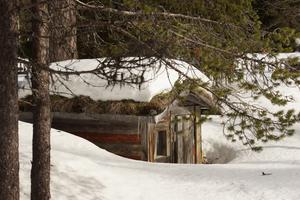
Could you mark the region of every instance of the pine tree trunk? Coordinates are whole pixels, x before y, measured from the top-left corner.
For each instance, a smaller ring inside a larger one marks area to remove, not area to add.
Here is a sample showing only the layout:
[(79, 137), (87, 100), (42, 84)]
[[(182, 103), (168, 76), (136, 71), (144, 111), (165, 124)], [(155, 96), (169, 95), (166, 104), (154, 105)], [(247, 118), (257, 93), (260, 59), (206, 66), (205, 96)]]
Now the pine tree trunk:
[(49, 5), (50, 7), (50, 11), (52, 15), (51, 21), (52, 25), (51, 27), (50, 50), (50, 61), (52, 62), (65, 60), (70, 59), (74, 59), (78, 57), (77, 48), (77, 38), (76, 33), (77, 35), (76, 22), (76, 5), (74, 0), (52, 0)]
[(17, 11), (16, 13), (17, 0), (0, 0), (0, 74), (0, 199), (11, 200), (15, 200), (19, 199), (19, 156), (18, 147), (19, 149), (18, 140), (18, 107), (17, 84)]
[(33, 9), (33, 22), (32, 26), (34, 35), (33, 44), (33, 57), (32, 80), (32, 85), (34, 105), (33, 114), (33, 149), (32, 153), (33, 157), (31, 175), (31, 200), (46, 200), (50, 199), (50, 131), (51, 127), (50, 114), (49, 81), (49, 71), (47, 70), (49, 65), (49, 20), (48, 3), (46, 3), (42, 0), (33, 0), (31, 1), (37, 5)]

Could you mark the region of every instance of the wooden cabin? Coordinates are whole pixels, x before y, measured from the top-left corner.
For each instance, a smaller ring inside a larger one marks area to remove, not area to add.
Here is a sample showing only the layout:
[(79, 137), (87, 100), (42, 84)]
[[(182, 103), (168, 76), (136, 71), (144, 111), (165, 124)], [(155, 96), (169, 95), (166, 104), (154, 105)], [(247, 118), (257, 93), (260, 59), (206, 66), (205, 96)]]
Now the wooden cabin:
[[(162, 109), (154, 110), (154, 112), (139, 113), (125, 112), (127, 113), (106, 112), (105, 104), (100, 112), (91, 111), (84, 109), (75, 110), (54, 109), (52, 115), (52, 127), (64, 131), (68, 132), (86, 139), (92, 142), (100, 147), (118, 155), (139, 160), (154, 162), (189, 163), (202, 163), (201, 129), (200, 116), (202, 111), (213, 107), (213, 101), (207, 91), (194, 93), (196, 92), (187, 91), (167, 102)], [(162, 62), (156, 58), (144, 58), (146, 59), (131, 57), (133, 58), (125, 58), (123, 62), (127, 62), (135, 68), (142, 68), (144, 81), (141, 85), (134, 85), (121, 83), (111, 84), (105, 79), (100, 78), (98, 75), (85, 73), (79, 77), (76, 74), (63, 76), (64, 75), (52, 77), (50, 85), (50, 94), (55, 95), (60, 95), (66, 98), (73, 97), (75, 93), (77, 97), (82, 95), (89, 98), (88, 102), (109, 101), (117, 101), (120, 105), (124, 101), (132, 101), (139, 103), (150, 103), (155, 96), (165, 91), (171, 91), (176, 82), (184, 78), (175, 70), (170, 69)], [(51, 64), (50, 68), (60, 71), (83, 71), (97, 69), (101, 63), (101, 59), (85, 59), (83, 60), (69, 60)], [(169, 61), (180, 70), (182, 74), (191, 79), (201, 80), (204, 84), (211, 82), (204, 74), (190, 65), (182, 61), (169, 59)], [(28, 102), (26, 96), (31, 94), (31, 87), (29, 74), (20, 73), (18, 78), (19, 92), (19, 97), (24, 99)], [(27, 122), (32, 122), (32, 118), (31, 109), (21, 109), (20, 120)], [(126, 74), (122, 73), (123, 77), (131, 77), (132, 73)], [(152, 67), (145, 68), (142, 64), (148, 63)]]
[[(209, 108), (211, 104), (210, 99), (205, 99), (205, 96), (197, 95), (192, 92), (188, 92), (172, 102), (163, 112), (157, 115), (141, 116), (131, 115), (109, 114), (76, 113), (56, 112), (52, 112), (52, 127), (60, 130), (65, 131), (86, 139), (106, 150), (121, 156), (133, 159), (154, 162), (187, 163), (201, 163), (202, 159), (201, 134), (201, 129), (200, 116), (201, 110), (205, 110)], [(27, 122), (32, 122), (32, 114), (29, 112), (20, 112), (20, 120)]]

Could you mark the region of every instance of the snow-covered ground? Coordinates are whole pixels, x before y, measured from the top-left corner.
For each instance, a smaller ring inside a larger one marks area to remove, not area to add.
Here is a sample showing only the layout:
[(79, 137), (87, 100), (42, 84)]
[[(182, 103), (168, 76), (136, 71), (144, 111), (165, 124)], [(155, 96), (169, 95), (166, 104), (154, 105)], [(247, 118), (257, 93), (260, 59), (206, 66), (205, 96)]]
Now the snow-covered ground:
[[(252, 200), (256, 199), (267, 200), (273, 199), (280, 200), (300, 200), (300, 125), (296, 125), (296, 135), (276, 143), (269, 143), (261, 153), (252, 152), (238, 143), (234, 144), (227, 142), (222, 134), (222, 128), (219, 123), (220, 119), (216, 117), (211, 121), (204, 124), (203, 130), (204, 146), (207, 156), (220, 162), (230, 162), (226, 164), (195, 165), (183, 164), (168, 164), (150, 163), (130, 160), (117, 156), (99, 148), (85, 140), (67, 133), (55, 130), (51, 131), (52, 148), (51, 187), (52, 199), (59, 200), (102, 200), (172, 200), (230, 200), (235, 199)], [(19, 122), (20, 135), (21, 189), (21, 199), (29, 199), (30, 189), (30, 180), (32, 125), (27, 123)], [(263, 177), (261, 172), (272, 173)]]
[[(205, 122), (202, 127), (203, 137), (203, 147), (207, 158), (210, 162), (219, 164), (198, 165), (182, 164), (168, 164), (150, 163), (126, 159), (115, 155), (99, 148), (88, 141), (64, 132), (53, 129), (51, 134), (52, 146), (51, 187), (52, 199), (59, 200), (167, 200), (230, 200), (234, 199), (243, 200), (300, 200), (300, 124), (295, 125), (295, 135), (280, 141), (265, 144), (263, 151), (259, 153), (253, 152), (239, 143), (230, 143), (224, 138), (221, 123), (222, 119), (214, 116), (211, 121)], [(21, 199), (29, 200), (30, 188), (31, 147), (32, 135), (32, 125), (19, 121), (20, 137), (20, 155)], [(279, 88), (287, 95), (293, 94), (295, 101), (288, 104), (287, 109), (293, 108), (298, 111), (300, 110), (300, 93), (298, 88)], [(143, 94), (138, 89), (134, 95), (141, 95), (146, 102), (154, 94), (150, 92), (159, 92), (151, 89)], [(170, 81), (163, 75), (160, 79), (161, 87), (156, 90), (162, 90), (165, 83)], [(264, 99), (263, 101), (258, 104), (265, 104)], [(88, 60), (80, 62), (91, 62)], [(261, 175), (265, 173), (270, 175)]]

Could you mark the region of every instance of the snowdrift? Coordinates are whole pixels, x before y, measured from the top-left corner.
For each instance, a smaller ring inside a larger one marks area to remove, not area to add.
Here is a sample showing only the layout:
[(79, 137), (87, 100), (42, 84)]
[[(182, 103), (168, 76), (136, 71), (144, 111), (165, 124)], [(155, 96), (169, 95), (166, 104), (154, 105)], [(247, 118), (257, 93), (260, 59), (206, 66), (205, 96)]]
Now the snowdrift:
[[(216, 163), (229, 162), (228, 164), (198, 165), (149, 163), (130, 160), (114, 155), (97, 147), (91, 143), (80, 138), (67, 133), (52, 129), (51, 135), (52, 145), (51, 189), (52, 199), (65, 200), (85, 200), (100, 199), (117, 200), (122, 199), (126, 200), (141, 199), (148, 200), (159, 199), (186, 200), (204, 199), (208, 200), (255, 199), (260, 199), (264, 200), (275, 199), (298, 200), (300, 196), (300, 172), (300, 125), (296, 126), (296, 134), (292, 137), (276, 143), (269, 143), (261, 153), (252, 152), (244, 146), (227, 142), (222, 135), (222, 128), (220, 124), (220, 118), (214, 118), (213, 120), (204, 124), (204, 147), (206, 154), (214, 157)], [(21, 199), (30, 199), (30, 177), (31, 157), (32, 125), (27, 123), (19, 122), (20, 136), (20, 155)], [(263, 176), (262, 172), (272, 175)], [(232, 160), (223, 160), (228, 158)]]
[[(97, 199), (114, 200), (198, 200), (229, 200), (236, 199), (251, 200), (255, 199), (266, 200), (274, 199), (295, 200), (300, 199), (300, 123), (294, 126), (296, 131), (294, 136), (275, 142), (264, 144), (264, 150), (259, 153), (253, 152), (239, 143), (229, 143), (223, 135), (222, 118), (216, 116), (204, 123), (202, 128), (203, 136), (203, 145), (205, 153), (210, 162), (217, 164), (202, 165), (148, 163), (130, 160), (114, 155), (97, 147), (88, 141), (64, 132), (52, 129), (51, 135), (52, 145), (51, 189), (52, 199), (65, 200), (93, 200)], [(29, 200), (30, 188), (31, 147), (32, 135), (32, 125), (19, 121), (20, 139), (20, 155), (21, 199)], [(294, 96), (295, 101), (290, 103), (287, 107), (300, 110), (300, 93), (298, 89), (281, 87), (282, 91)], [(136, 91), (131, 97), (146, 101), (153, 95), (150, 90)], [(165, 89), (166, 77), (163, 76), (158, 84), (162, 86), (158, 90)], [(124, 98), (123, 93), (130, 93), (125, 90), (119, 97), (114, 96), (110, 98)], [(90, 59), (81, 61), (91, 63)], [(117, 93), (122, 91), (116, 88)]]

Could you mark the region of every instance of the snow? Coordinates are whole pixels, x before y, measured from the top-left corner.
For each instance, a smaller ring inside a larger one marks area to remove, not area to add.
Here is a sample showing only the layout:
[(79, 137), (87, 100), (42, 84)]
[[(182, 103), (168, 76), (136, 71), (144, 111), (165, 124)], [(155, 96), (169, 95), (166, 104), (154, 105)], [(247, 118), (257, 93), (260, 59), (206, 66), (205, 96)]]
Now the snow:
[(300, 52), (293, 52), (291, 53), (278, 53), (274, 55), (276, 56), (271, 56), (268, 54), (257, 53), (251, 54), (246, 55), (250, 58), (254, 58), (266, 61), (275, 61), (275, 59), (279, 60), (283, 60), (300, 57)]
[[(219, 117), (214, 117), (212, 121), (205, 123), (203, 129), (204, 148), (207, 152), (209, 147), (214, 147), (215, 152), (211, 155), (216, 155), (217, 151), (224, 152), (234, 152), (235, 157), (227, 164), (198, 165), (151, 163), (126, 159), (112, 154), (97, 147), (88, 141), (64, 132), (52, 129), (51, 133), (52, 147), (51, 187), (52, 199), (65, 200), (90, 200), (95, 199), (118, 200), (169, 200), (193, 200), (197, 199), (214, 200), (224, 200), (239, 199), (248, 200), (259, 199), (266, 200), (273, 199), (296, 200), (300, 198), (300, 128), (298, 124), (295, 136), (282, 141), (270, 144), (260, 153), (255, 153), (240, 145), (227, 142), (222, 135), (222, 129)], [(20, 137), (21, 199), (29, 199), (30, 189), (30, 177), (31, 157), (32, 125), (19, 121)], [(262, 172), (272, 174), (268, 176), (262, 176)], [(220, 149), (216, 148), (219, 144)]]
[[(117, 84), (113, 86), (108, 84), (107, 80), (91, 73), (80, 74), (82, 75), (57, 76), (53, 75), (51, 87), (50, 86), (51, 93), (54, 93), (69, 97), (76, 95), (83, 95), (88, 96), (95, 100), (116, 100), (131, 99), (140, 102), (149, 102), (152, 98), (154, 96), (162, 92), (171, 90), (174, 84), (177, 80), (183, 78), (178, 73), (166, 64), (150, 59), (145, 59), (147, 60), (137, 62), (143, 62), (140, 64), (153, 63), (146, 70), (144, 75), (145, 81), (141, 86), (131, 84)], [(68, 60), (51, 64), (50, 68), (61, 71), (78, 72), (93, 70), (100, 66), (100, 63), (104, 61), (103, 59), (82, 59), (80, 60)], [(174, 66), (188, 77), (201, 79), (204, 83), (210, 81), (205, 75), (186, 63), (178, 60), (168, 60), (169, 64)], [(20, 89), (19, 92), (19, 96), (22, 97), (31, 94), (29, 81), (27, 80), (25, 75), (20, 75), (18, 79)], [(132, 57), (134, 58), (125, 58), (130, 62), (139, 58)], [(140, 74), (139, 70), (133, 70), (134, 74)], [(124, 72), (125, 76), (129, 76), (129, 72)], [(138, 68), (142, 69), (145, 67), (141, 66)]]
[[(234, 86), (230, 88), (236, 90), (230, 95), (230, 99), (233, 101), (239, 102), (243, 101), (249, 103), (258, 107), (270, 110), (273, 112), (277, 112), (281, 110), (285, 110), (286, 111), (293, 108), (296, 112), (300, 112), (300, 108), (299, 104), (300, 100), (300, 94), (299, 96), (300, 91), (299, 87), (294, 85), (288, 86), (285, 85), (280, 82), (277, 83), (280, 83), (278, 87), (274, 87), (274, 91), (277, 91), (284, 96), (282, 97), (284, 98), (292, 100), (283, 106), (285, 107), (281, 106), (272, 104), (266, 97), (262, 96), (261, 95), (258, 99), (254, 99), (249, 91), (245, 91), (234, 85)], [(297, 58), (300, 62), (300, 52), (295, 52), (293, 53), (280, 53), (275, 56), (277, 57), (270, 57), (266, 54), (249, 54), (249, 57), (255, 58), (255, 59), (267, 62), (274, 62), (275, 60), (280, 61), (289, 60), (287, 59)], [(266, 88), (263, 82), (264, 78), (260, 75), (256, 75), (256, 79), (263, 88)], [(272, 70), (266, 67), (264, 74), (264, 76), (271, 79), (272, 74)], [(248, 82), (253, 83), (253, 78), (245, 72), (245, 78)], [(244, 63), (250, 61), (242, 61), (238, 64), (242, 67)]]
[[(253, 152), (247, 147), (238, 142), (232, 143), (225, 139), (221, 123), (224, 119), (218, 116), (212, 116), (211, 120), (206, 122), (202, 125), (203, 143), (204, 151), (208, 161), (215, 164), (202, 165), (155, 163), (150, 163), (123, 158), (108, 152), (83, 139), (65, 132), (52, 129), (51, 134), (52, 145), (51, 152), (52, 156), (51, 177), (51, 191), (52, 199), (63, 200), (94, 200), (98, 199), (113, 200), (192, 200), (229, 200), (236, 199), (251, 200), (255, 199), (264, 200), (274, 199), (279, 200), (300, 200), (300, 124), (295, 125), (295, 135), (276, 142), (263, 143), (264, 149), (261, 153)], [(20, 162), (21, 196), (22, 200), (30, 199), (30, 179), (32, 132), (32, 125), (24, 122), (19, 122), (20, 138)], [(295, 100), (286, 106), (292, 108), (299, 110), (300, 100), (300, 92), (294, 88), (289, 88), (282, 86), (278, 88), (286, 94), (292, 94)], [(162, 86), (158, 90), (146, 89), (143, 93), (137, 90), (130, 97), (138, 94), (143, 96), (143, 100), (148, 100), (153, 93), (168, 88), (161, 85), (167, 83), (163, 74), (157, 83)], [(95, 60), (81, 60), (76, 63), (94, 64)], [(266, 104), (265, 99), (259, 99), (261, 104)], [(19, 77), (20, 85), (25, 78)], [(126, 97), (121, 95), (113, 98), (122, 98)], [(263, 176), (262, 172), (272, 174)], [(113, 88), (114, 91), (122, 91), (117, 88)], [(79, 83), (74, 80), (74, 84)]]

